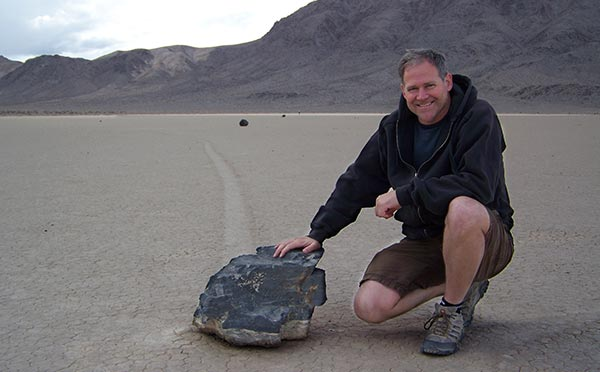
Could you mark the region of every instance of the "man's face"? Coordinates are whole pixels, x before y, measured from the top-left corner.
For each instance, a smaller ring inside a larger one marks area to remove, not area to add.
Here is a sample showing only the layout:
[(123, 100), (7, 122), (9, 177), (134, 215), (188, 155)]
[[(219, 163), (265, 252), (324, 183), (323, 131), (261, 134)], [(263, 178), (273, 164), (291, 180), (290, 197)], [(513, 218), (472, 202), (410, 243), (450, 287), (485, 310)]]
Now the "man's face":
[(442, 79), (436, 67), (432, 64), (428, 62), (423, 62), (416, 65), (410, 66), (405, 69), (403, 78), (404, 82), (401, 87), (402, 93), (407, 103), (409, 110), (417, 116), (420, 123), (426, 125), (438, 123), (448, 113), (451, 101), (449, 92), (452, 88), (452, 75), (448, 74)]

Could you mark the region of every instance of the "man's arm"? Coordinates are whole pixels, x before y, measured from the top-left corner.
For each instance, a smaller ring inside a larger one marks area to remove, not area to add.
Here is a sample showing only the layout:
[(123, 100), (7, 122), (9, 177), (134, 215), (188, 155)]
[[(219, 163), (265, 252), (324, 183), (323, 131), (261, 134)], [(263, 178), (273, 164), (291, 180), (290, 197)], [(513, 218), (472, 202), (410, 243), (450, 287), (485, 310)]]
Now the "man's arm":
[(353, 164), (349, 166), (345, 173), (338, 178), (334, 191), (323, 206), (321, 206), (311, 223), (309, 236), (320, 242), (334, 236), (347, 226), (355, 221), (363, 208), (375, 206), (376, 198), (391, 187), (385, 167), (385, 154), (383, 154), (380, 132), (381, 128), (369, 140)]
[(378, 131), (373, 134), (353, 164), (338, 179), (334, 190), (324, 205), (320, 207), (311, 223), (309, 236), (288, 239), (277, 244), (274, 257), (282, 257), (292, 249), (302, 249), (304, 253), (309, 253), (322, 247), (322, 242), (335, 235), (345, 227), (355, 221), (362, 208), (374, 206), (377, 197), (390, 187), (380, 149), (380, 137), (381, 125), (388, 116), (382, 119)]

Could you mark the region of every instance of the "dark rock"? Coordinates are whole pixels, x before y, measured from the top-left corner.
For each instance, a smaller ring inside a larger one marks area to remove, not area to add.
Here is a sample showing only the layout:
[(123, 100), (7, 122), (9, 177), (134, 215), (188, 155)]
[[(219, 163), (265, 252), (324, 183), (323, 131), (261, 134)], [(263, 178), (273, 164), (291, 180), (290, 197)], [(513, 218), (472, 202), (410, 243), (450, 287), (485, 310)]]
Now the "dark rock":
[(243, 127), (248, 126), (249, 122), (245, 119), (241, 119), (243, 120), (240, 120), (239, 125)]
[(257, 247), (257, 255), (239, 255), (209, 279), (205, 292), (200, 295), (198, 307), (194, 314), (194, 325), (202, 332), (215, 335), (232, 344), (242, 346), (246, 345), (271, 347), (280, 345), (283, 340), (303, 339), (307, 337), (314, 308), (326, 302), (325, 272), (315, 267), (323, 253), (322, 249), (306, 255), (300, 251), (291, 251), (282, 258), (272, 258), (275, 246)]

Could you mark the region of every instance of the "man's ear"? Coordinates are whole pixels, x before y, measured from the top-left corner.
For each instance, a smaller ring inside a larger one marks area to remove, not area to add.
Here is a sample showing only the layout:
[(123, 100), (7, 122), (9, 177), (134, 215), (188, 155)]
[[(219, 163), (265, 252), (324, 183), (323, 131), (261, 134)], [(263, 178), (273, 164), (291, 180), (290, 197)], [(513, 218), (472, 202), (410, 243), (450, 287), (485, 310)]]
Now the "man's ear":
[(446, 86), (448, 92), (452, 90), (453, 85), (453, 81), (452, 74), (448, 73), (447, 73), (444, 79), (444, 82)]

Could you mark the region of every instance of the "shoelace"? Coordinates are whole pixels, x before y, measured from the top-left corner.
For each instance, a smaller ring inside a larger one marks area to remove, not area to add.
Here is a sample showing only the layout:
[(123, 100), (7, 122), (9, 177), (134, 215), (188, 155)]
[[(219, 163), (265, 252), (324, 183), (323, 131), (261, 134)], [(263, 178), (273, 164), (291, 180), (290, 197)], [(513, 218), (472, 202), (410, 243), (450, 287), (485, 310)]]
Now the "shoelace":
[(424, 327), (425, 330), (429, 330), (433, 325), (436, 321), (437, 319), (442, 318), (446, 315), (445, 311), (443, 309), (438, 312), (436, 312), (425, 322)]
[[(441, 309), (435, 313), (425, 322), (424, 327), (426, 330), (430, 330), (433, 326), (432, 334), (440, 336), (455, 338), (460, 337), (461, 332), (456, 326), (452, 324), (452, 319), (451, 321), (452, 314), (447, 313), (445, 309)], [(442, 321), (437, 321), (438, 319), (442, 319)]]

